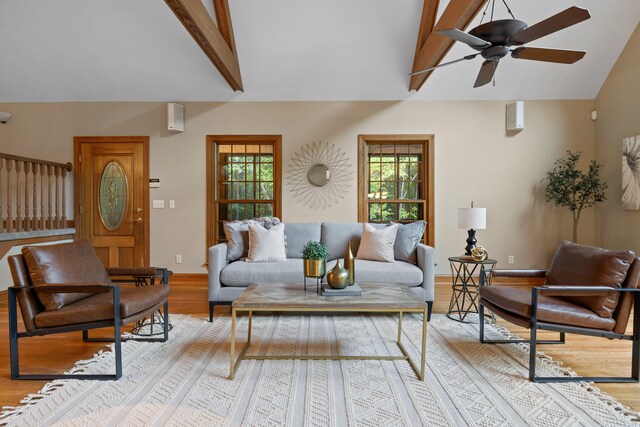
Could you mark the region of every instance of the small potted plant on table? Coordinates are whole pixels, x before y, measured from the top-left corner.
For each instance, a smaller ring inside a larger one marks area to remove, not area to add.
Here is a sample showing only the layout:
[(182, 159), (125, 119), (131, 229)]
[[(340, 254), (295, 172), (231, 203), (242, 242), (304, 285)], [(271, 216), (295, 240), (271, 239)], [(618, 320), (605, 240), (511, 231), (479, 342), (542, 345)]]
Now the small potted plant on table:
[(318, 282), (326, 273), (326, 263), (328, 256), (328, 251), (326, 247), (322, 242), (314, 241), (309, 241), (304, 245), (302, 253), (304, 269), (305, 289), (306, 291), (306, 277), (314, 277)]

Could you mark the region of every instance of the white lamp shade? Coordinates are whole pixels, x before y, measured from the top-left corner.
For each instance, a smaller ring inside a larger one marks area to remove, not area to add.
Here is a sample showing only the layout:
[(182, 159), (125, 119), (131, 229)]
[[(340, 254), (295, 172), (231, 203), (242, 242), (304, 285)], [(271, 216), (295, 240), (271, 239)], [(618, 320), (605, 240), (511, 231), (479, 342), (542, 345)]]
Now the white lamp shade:
[(458, 228), (463, 229), (486, 229), (486, 208), (459, 208), (458, 215)]

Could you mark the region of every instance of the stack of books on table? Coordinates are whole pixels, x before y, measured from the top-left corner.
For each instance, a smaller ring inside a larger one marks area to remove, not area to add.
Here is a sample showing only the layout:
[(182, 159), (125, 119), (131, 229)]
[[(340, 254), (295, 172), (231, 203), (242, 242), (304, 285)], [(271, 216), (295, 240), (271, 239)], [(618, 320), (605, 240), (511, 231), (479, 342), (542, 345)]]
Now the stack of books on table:
[(362, 290), (357, 283), (353, 285), (347, 287), (343, 289), (336, 289), (332, 288), (327, 284), (325, 282), (322, 286), (322, 296), (362, 296)]

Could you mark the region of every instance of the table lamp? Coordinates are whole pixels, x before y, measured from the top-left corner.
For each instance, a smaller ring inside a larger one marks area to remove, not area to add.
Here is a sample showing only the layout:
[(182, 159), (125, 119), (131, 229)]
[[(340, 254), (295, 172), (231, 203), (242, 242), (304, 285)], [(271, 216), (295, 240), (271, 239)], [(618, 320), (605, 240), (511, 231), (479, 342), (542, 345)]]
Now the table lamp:
[(463, 229), (468, 229), (468, 237), (466, 241), (465, 254), (470, 256), (472, 250), (476, 245), (477, 241), (475, 237), (476, 229), (486, 229), (486, 208), (473, 208), (473, 201), (471, 204), (471, 208), (459, 208), (458, 213), (458, 228)]

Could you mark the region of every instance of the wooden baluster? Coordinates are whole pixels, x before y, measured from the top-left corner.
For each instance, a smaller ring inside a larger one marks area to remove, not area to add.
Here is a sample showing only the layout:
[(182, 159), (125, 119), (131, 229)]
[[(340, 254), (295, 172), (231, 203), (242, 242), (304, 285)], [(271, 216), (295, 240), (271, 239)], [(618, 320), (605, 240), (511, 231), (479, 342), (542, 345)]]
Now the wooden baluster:
[(66, 169), (63, 168), (61, 171), (62, 181), (61, 183), (62, 187), (62, 209), (61, 228), (66, 228), (67, 226), (66, 209), (66, 199), (65, 195), (66, 179)]
[(48, 180), (47, 184), (48, 184), (47, 188), (48, 196), (48, 210), (47, 229), (54, 229), (54, 219), (55, 217), (53, 209), (54, 209), (53, 200), (54, 190), (51, 183), (54, 170), (54, 166), (48, 166)]
[(12, 203), (12, 199), (11, 182), (12, 174), (13, 160), (8, 158), (7, 163), (7, 229), (9, 232), (13, 231), (13, 220)]
[(55, 184), (55, 227), (53, 227), (57, 229), (61, 228), (60, 200), (60, 185), (59, 180), (61, 167), (55, 167), (55, 176), (54, 180)]
[(5, 192), (3, 190), (3, 184), (2, 186), (3, 179), (2, 179), (5, 160), (4, 158), (0, 158), (0, 232), (4, 232), (6, 228), (5, 221), (5, 217), (3, 207), (3, 201)]
[(23, 168), (23, 161), (17, 161), (16, 164), (16, 214), (17, 220), (16, 231), (22, 231), (23, 227), (22, 226), (22, 199), (20, 189), (21, 175)]
[(40, 166), (41, 183), (40, 190), (41, 195), (40, 198), (40, 212), (41, 210), (40, 219), (40, 229), (46, 229), (46, 215), (45, 190), (46, 186), (45, 185), (45, 178), (47, 171), (47, 166), (42, 164)]
[(33, 174), (32, 179), (32, 211), (31, 213), (32, 219), (31, 225), (33, 230), (38, 230), (37, 209), (37, 181), (38, 163), (32, 163), (32, 170)]
[(31, 231), (30, 208), (29, 185), (29, 176), (31, 172), (31, 163), (27, 162), (24, 162), (24, 199), (25, 204), (24, 209), (24, 222), (23, 226), (25, 231)]

